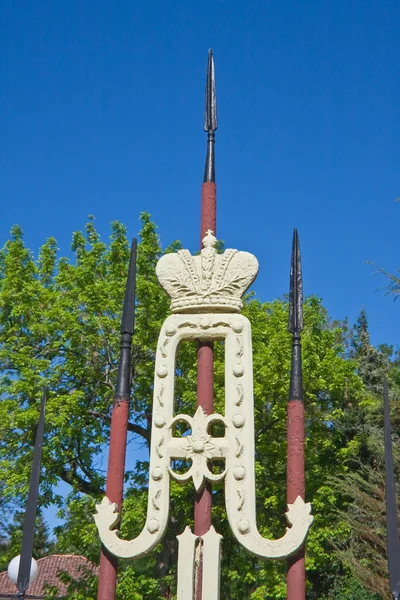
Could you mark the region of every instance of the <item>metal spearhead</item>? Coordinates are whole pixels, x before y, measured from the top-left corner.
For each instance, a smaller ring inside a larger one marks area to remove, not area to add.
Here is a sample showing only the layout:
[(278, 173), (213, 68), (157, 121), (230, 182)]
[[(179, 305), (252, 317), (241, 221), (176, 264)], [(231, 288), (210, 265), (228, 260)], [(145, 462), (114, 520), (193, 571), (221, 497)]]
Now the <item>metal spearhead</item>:
[(205, 97), (205, 109), (204, 130), (207, 132), (215, 132), (218, 126), (217, 121), (216, 89), (215, 82), (215, 75), (213, 54), (212, 49), (209, 49), (208, 54), (208, 62)]
[(208, 50), (207, 80), (206, 87), (206, 101), (204, 113), (204, 130), (207, 131), (207, 150), (206, 165), (204, 171), (203, 183), (215, 183), (215, 154), (214, 150), (215, 136), (215, 131), (218, 125), (217, 120), (217, 99), (215, 93), (215, 84), (214, 61), (212, 50)]
[(289, 310), (288, 331), (294, 335), (299, 335), (303, 329), (303, 294), (302, 275), (300, 249), (297, 229), (294, 229), (293, 237), (291, 263), (289, 301)]
[(25, 515), (23, 529), (23, 536), (20, 561), (18, 573), (17, 584), (19, 595), (23, 597), (29, 585), (36, 520), (37, 503), (40, 475), (40, 468), (44, 434), (45, 412), (45, 408), (47, 396), (47, 390), (45, 389), (42, 397), (40, 414), (37, 429), (32, 467)]
[(205, 101), (205, 109), (204, 130), (208, 133), (206, 161), (203, 182), (204, 183), (215, 182), (215, 153), (214, 149), (215, 137), (215, 131), (217, 127), (216, 95), (215, 84), (215, 78), (213, 54), (210, 48), (208, 55), (208, 62), (206, 86)]
[(115, 392), (115, 400), (120, 401), (129, 401), (129, 397), (131, 378), (131, 359), (130, 355), (131, 351), (132, 337), (134, 333), (135, 300), (136, 280), (136, 269), (137, 241), (135, 237), (132, 242), (126, 287), (121, 324), (121, 340), (119, 364)]
[(400, 550), (398, 528), (398, 524), (394, 470), (391, 433), (390, 412), (388, 385), (385, 379), (384, 386), (384, 428), (385, 450), (386, 499), (387, 546), (389, 576), (390, 588), (393, 598), (397, 600), (400, 595)]
[(133, 336), (134, 330), (135, 295), (136, 281), (136, 266), (137, 244), (136, 238), (134, 238), (132, 242), (129, 267), (126, 285), (126, 287), (123, 308), (123, 314), (122, 316), (120, 333), (122, 334), (127, 333)]

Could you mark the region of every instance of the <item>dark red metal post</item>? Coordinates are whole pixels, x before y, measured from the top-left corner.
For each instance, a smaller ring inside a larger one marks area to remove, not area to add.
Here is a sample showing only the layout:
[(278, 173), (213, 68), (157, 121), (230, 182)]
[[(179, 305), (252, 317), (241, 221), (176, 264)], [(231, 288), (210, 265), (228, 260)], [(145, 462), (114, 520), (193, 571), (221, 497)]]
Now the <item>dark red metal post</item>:
[[(216, 194), (214, 149), (215, 137), (214, 133), (217, 127), (214, 67), (212, 51), (210, 49), (208, 59), (205, 108), (205, 119), (204, 128), (208, 135), (207, 155), (201, 197), (200, 249), (202, 246), (202, 240), (209, 229), (216, 235)], [(198, 345), (197, 360), (197, 406), (201, 407), (206, 414), (212, 414), (214, 397), (213, 386), (214, 371), (213, 366), (213, 343), (200, 341)], [(194, 510), (194, 534), (200, 536), (204, 534), (210, 529), (212, 520), (212, 486), (207, 481), (203, 488), (196, 494)], [(202, 558), (201, 553), (195, 578), (196, 583), (195, 590), (195, 600), (203, 600), (202, 587)]]
[[(206, 414), (213, 414), (213, 401), (214, 397), (213, 388), (213, 378), (214, 374), (213, 365), (213, 344), (210, 342), (202, 342), (200, 341), (198, 345), (197, 360), (197, 406), (201, 406), (203, 410)], [(210, 529), (212, 520), (212, 488), (210, 482), (206, 482), (203, 488), (196, 494), (194, 510), (194, 534), (200, 536), (204, 534)], [(203, 238), (206, 231), (210, 229), (215, 233), (216, 211), (216, 188), (215, 183), (203, 183), (202, 194), (201, 238)], [(196, 600), (202, 600), (202, 560), (200, 555), (200, 560), (197, 571), (195, 597)]]
[[(129, 408), (131, 373), (131, 367), (130, 354), (134, 327), (135, 283), (136, 277), (136, 239), (133, 239), (130, 261), (121, 326), (121, 338), (119, 367), (111, 419), (109, 452), (106, 491), (106, 495), (110, 501), (116, 503), (120, 514), (122, 507), (128, 423), (129, 419)], [(118, 560), (102, 546), (100, 561), (98, 600), (115, 600)]]
[[(122, 506), (125, 463), (127, 436), (127, 431), (129, 412), (129, 401), (126, 399), (114, 402), (111, 421), (110, 441), (106, 493), (111, 502), (116, 502), (120, 512)], [(118, 559), (112, 555), (102, 546), (100, 561), (98, 600), (114, 600), (116, 587), (117, 575)]]
[[(288, 425), (287, 436), (288, 442), (287, 465), (287, 503), (293, 503), (299, 495), (304, 499), (305, 494), (304, 473), (304, 403), (295, 399), (288, 402)], [(288, 558), (287, 581), (287, 600), (305, 600), (305, 549), (304, 544), (299, 551), (294, 555)]]
[[(305, 500), (304, 442), (304, 409), (302, 383), (301, 334), (303, 327), (303, 307), (302, 278), (300, 252), (297, 230), (294, 230), (291, 267), (289, 305), (289, 324), (288, 329), (292, 334), (292, 350), (290, 384), (288, 407), (287, 434), (287, 503), (292, 504), (298, 496)], [(288, 558), (287, 581), (287, 600), (305, 600), (305, 549), (304, 544), (296, 554)]]
[(201, 216), (200, 239), (200, 248), (202, 248), (202, 240), (205, 236), (207, 231), (211, 230), (216, 237), (216, 182), (204, 182), (202, 186), (201, 203)]

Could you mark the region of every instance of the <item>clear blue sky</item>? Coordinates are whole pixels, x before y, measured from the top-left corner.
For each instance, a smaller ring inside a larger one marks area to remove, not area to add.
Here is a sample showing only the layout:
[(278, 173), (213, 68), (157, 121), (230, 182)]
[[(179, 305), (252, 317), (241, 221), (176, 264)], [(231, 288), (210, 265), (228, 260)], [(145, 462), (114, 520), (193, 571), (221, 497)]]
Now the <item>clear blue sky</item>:
[(336, 0), (299, 2), (295, 0), (108, 1), (3, 0), (1, 7), (0, 185), (1, 201), (0, 245), (4, 242), (13, 223), (22, 225), (28, 245), (35, 251), (48, 236), (56, 236), (62, 254), (68, 253), (72, 231), (84, 226), (88, 213), (94, 213), (99, 231), (107, 237), (110, 220), (120, 219), (134, 236), (139, 228), (139, 211), (149, 211), (156, 222), (164, 245), (177, 238), (194, 251), (198, 244), (200, 187), (203, 171), (206, 137), (202, 130), (205, 72), (208, 47), (215, 49), (219, 126), (217, 133), (218, 234), (227, 245), (255, 252), (260, 262), (260, 273), (255, 289), (263, 301), (287, 293), (292, 227), (299, 227), (306, 292), (321, 295), (332, 317), (355, 319), (362, 305), (368, 310), (373, 343), (399, 343), (400, 306), (375, 291), (381, 282), (363, 262), (370, 259), (392, 271), (400, 265), (398, 237), (400, 205), (393, 203), (400, 194), (399, 164), (400, 114), (399, 61), (400, 4), (394, 0)]
[(400, 337), (400, 306), (374, 290), (382, 283), (363, 262), (370, 259), (392, 271), (400, 266), (399, 243), (400, 205), (393, 203), (400, 194), (399, 164), (400, 114), (399, 62), (400, 4), (393, 0), (262, 1), (246, 0), (160, 0), (156, 2), (81, 0), (2, 0), (0, 18), (0, 195), (0, 246), (6, 241), (11, 226), (17, 222), (23, 227), (27, 243), (35, 252), (48, 236), (56, 236), (62, 254), (68, 254), (72, 231), (83, 227), (88, 214), (93, 213), (102, 236), (108, 236), (110, 221), (118, 219), (128, 226), (131, 237), (139, 231), (139, 212), (148, 210), (156, 221), (164, 245), (177, 238), (193, 251), (198, 247), (200, 187), (203, 173), (206, 137), (202, 129), (205, 75), (208, 47), (215, 49), (219, 126), (217, 133), (218, 234), (228, 245), (255, 253), (260, 261), (260, 274), (255, 286), (260, 299), (269, 300), (287, 293), (292, 227), (299, 228), (306, 294), (320, 294), (332, 317), (354, 320), (363, 305), (368, 311), (373, 342), (398, 344)]

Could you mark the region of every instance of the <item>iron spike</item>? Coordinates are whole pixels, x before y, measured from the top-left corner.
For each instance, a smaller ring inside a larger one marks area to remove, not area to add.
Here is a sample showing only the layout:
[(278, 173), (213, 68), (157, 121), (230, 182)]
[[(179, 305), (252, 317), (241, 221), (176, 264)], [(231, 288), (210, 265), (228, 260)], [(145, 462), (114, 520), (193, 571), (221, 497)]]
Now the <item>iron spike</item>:
[(40, 477), (40, 467), (44, 435), (45, 413), (45, 409), (48, 390), (44, 389), (41, 404), (40, 414), (37, 429), (32, 467), (29, 486), (28, 496), (23, 528), (23, 536), (21, 552), (20, 563), (18, 572), (17, 585), (19, 593), (18, 597), (25, 598), (25, 593), (29, 585), (30, 574), (36, 521), (37, 502)]
[(132, 241), (129, 267), (126, 285), (126, 288), (123, 307), (123, 314), (122, 316), (120, 333), (122, 334), (127, 333), (133, 336), (134, 330), (134, 312), (135, 299), (136, 277), (136, 266), (137, 244), (136, 237)]
[(209, 49), (208, 54), (208, 61), (206, 85), (205, 96), (205, 109), (204, 130), (207, 132), (215, 132), (218, 126), (217, 121), (216, 89), (215, 82), (215, 72), (213, 54), (212, 49)]
[(214, 152), (215, 134), (218, 125), (217, 120), (216, 90), (215, 81), (215, 74), (213, 54), (211, 48), (208, 53), (208, 61), (205, 96), (205, 106), (204, 129), (208, 135), (206, 164), (203, 182), (215, 182), (215, 156)]
[(396, 498), (391, 431), (389, 397), (387, 379), (384, 383), (384, 428), (385, 450), (386, 499), (387, 546), (388, 562), (390, 589), (394, 600), (398, 600), (400, 596), (400, 552)]
[(132, 242), (129, 267), (123, 309), (123, 314), (121, 322), (121, 337), (119, 365), (114, 398), (114, 402), (124, 401), (129, 402), (131, 378), (131, 353), (132, 337), (134, 333), (135, 300), (136, 282), (136, 269), (137, 241), (135, 237)]
[(299, 335), (303, 329), (303, 289), (302, 278), (301, 259), (299, 241), (297, 229), (295, 227), (293, 235), (291, 265), (290, 280), (289, 303), (289, 312), (288, 331), (294, 335)]

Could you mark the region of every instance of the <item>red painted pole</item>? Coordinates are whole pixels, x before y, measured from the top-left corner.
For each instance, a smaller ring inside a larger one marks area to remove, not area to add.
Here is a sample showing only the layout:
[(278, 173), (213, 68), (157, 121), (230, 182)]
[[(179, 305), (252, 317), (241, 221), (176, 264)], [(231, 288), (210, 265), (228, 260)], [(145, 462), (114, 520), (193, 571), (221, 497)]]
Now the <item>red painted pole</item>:
[[(214, 397), (213, 388), (213, 378), (214, 374), (213, 365), (213, 344), (210, 342), (199, 342), (197, 356), (197, 406), (201, 406), (203, 410), (206, 414), (212, 414)], [(212, 485), (207, 481), (203, 488), (196, 494), (194, 510), (194, 534), (200, 536), (204, 534), (210, 529), (212, 520)], [(206, 233), (210, 229), (215, 235), (216, 225), (216, 184), (213, 182), (205, 182), (202, 186), (201, 219), (201, 238), (202, 240)], [(195, 598), (197, 600), (202, 600), (202, 556), (197, 568)]]
[[(291, 268), (289, 303), (289, 322), (288, 329), (292, 334), (292, 350), (290, 384), (288, 407), (287, 434), (287, 503), (292, 504), (298, 496), (305, 500), (304, 442), (305, 438), (304, 405), (303, 400), (302, 379), (301, 340), (300, 334), (303, 328), (303, 302), (302, 279), (300, 252), (297, 230), (294, 229)], [(288, 558), (287, 565), (287, 600), (305, 600), (306, 595), (305, 562), (305, 546), (303, 545), (296, 554)]]
[[(201, 406), (203, 410), (206, 414), (213, 414), (213, 401), (214, 397), (213, 388), (213, 344), (210, 342), (199, 342), (197, 356), (197, 406)], [(200, 536), (204, 534), (210, 529), (212, 520), (212, 485), (207, 481), (203, 488), (196, 494), (194, 510), (194, 534)], [(216, 186), (214, 182), (205, 182), (202, 187), (201, 232), (201, 238), (202, 240), (208, 230), (212, 230), (215, 236), (216, 222)], [(197, 571), (195, 596), (196, 600), (202, 600), (202, 561), (200, 556), (200, 561)]]
[[(299, 495), (305, 500), (304, 455), (304, 405), (302, 401), (297, 400), (293, 400), (288, 402), (288, 416), (287, 439), (288, 443), (287, 460), (287, 503), (292, 504)], [(305, 545), (294, 555), (288, 558), (287, 581), (287, 600), (305, 600)]]
[[(199, 342), (197, 353), (197, 406), (201, 406), (204, 411), (207, 415), (211, 415), (214, 411), (214, 350), (212, 342)], [(215, 234), (216, 224), (216, 186), (214, 182), (203, 183), (201, 195), (201, 227), (200, 232), (202, 240), (209, 229)], [(200, 536), (207, 532), (211, 526), (211, 507), (212, 503), (211, 492), (211, 485), (208, 481), (203, 489), (196, 495), (194, 510), (194, 534)]]
[[(128, 423), (129, 419), (129, 407), (131, 376), (131, 362), (130, 357), (132, 338), (134, 331), (135, 292), (136, 274), (136, 239), (134, 239), (132, 245), (121, 325), (121, 338), (119, 367), (111, 419), (109, 452), (106, 491), (106, 495), (110, 501), (116, 503), (120, 514), (122, 507)], [(100, 559), (99, 584), (97, 600), (114, 600), (116, 591), (118, 559), (108, 552), (106, 548), (102, 547)]]
[[(201, 406), (207, 414), (213, 413), (213, 343), (199, 342), (198, 349), (198, 370), (197, 393), (197, 406)], [(194, 517), (194, 534), (198, 536), (202, 536), (210, 529), (212, 521), (212, 487), (210, 482), (206, 482), (204, 486), (195, 496)], [(203, 562), (201, 553), (196, 567), (195, 582), (195, 600), (203, 600), (202, 585)]]
[(208, 230), (211, 230), (216, 237), (216, 183), (211, 181), (202, 183), (201, 204), (201, 215), (200, 238), (200, 248), (202, 248), (202, 241)]
[[(205, 117), (204, 130), (208, 133), (207, 155), (201, 197), (200, 242), (200, 248), (204, 247), (202, 241), (209, 229), (216, 235), (216, 195), (214, 147), (215, 137), (214, 133), (217, 127), (214, 66), (212, 51), (210, 49), (208, 59), (205, 105)], [(214, 397), (213, 386), (214, 369), (213, 343), (200, 341), (198, 345), (197, 360), (197, 406), (202, 408), (206, 414), (212, 414)], [(210, 529), (212, 520), (212, 488), (210, 482), (206, 482), (203, 488), (196, 494), (194, 509), (194, 534), (201, 537)], [(202, 585), (202, 554), (200, 553), (195, 575), (195, 600), (203, 600)]]
[[(128, 399), (114, 401), (111, 422), (110, 441), (107, 482), (106, 487), (106, 495), (112, 502), (116, 502), (120, 512), (122, 506), (126, 448), (127, 438), (127, 430), (129, 414), (129, 395)], [(118, 559), (112, 555), (102, 546), (100, 561), (98, 600), (114, 600), (117, 580), (117, 575)]]

